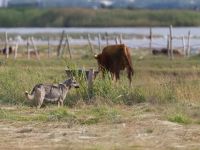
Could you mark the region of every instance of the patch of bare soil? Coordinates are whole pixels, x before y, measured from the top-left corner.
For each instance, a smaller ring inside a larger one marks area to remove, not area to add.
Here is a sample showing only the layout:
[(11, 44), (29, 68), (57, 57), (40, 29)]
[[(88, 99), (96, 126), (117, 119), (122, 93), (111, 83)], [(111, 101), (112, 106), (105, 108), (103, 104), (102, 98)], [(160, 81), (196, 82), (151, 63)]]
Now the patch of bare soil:
[(18, 122), (0, 121), (0, 149), (4, 150), (13, 149), (28, 149), (32, 150), (39, 149), (84, 149), (149, 149), (157, 150), (170, 149), (178, 149), (182, 150), (195, 149), (200, 149), (200, 126), (196, 125), (182, 125), (166, 121), (161, 120), (160, 117), (152, 113), (147, 113), (140, 116), (119, 124), (112, 124), (100, 123), (95, 125), (91, 125), (85, 126), (78, 125), (68, 128), (68, 124), (64, 122), (45, 122), (47, 123), (39, 122)]

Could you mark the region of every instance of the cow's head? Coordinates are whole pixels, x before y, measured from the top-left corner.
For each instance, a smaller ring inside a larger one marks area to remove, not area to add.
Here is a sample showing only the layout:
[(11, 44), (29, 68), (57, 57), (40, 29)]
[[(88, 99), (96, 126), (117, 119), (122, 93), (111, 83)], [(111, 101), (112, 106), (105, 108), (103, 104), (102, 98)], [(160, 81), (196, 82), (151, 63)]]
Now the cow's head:
[(98, 54), (94, 55), (94, 57), (97, 61), (97, 62), (100, 70), (101, 67), (100, 67), (102, 64), (102, 59), (101, 61), (102, 54)]
[(94, 57), (100, 65), (101, 61), (101, 55), (103, 54), (98, 54), (94, 55)]
[(94, 58), (98, 60), (100, 56), (100, 54), (96, 54), (95, 53)]

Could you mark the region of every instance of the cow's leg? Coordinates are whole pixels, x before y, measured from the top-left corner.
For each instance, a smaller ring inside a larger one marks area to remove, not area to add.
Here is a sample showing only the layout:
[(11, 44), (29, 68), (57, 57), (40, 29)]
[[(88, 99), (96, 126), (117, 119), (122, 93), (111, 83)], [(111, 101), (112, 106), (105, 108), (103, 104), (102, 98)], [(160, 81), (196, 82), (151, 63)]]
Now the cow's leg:
[(116, 63), (114, 66), (115, 66), (113, 72), (113, 73), (115, 77), (115, 81), (119, 80), (120, 79), (119, 75), (120, 73), (120, 69), (119, 64)]
[(115, 77), (115, 74), (111, 72), (110, 75), (111, 73), (111, 79), (113, 80), (117, 79)]
[(105, 79), (105, 72), (106, 74), (105, 70), (102, 70), (102, 78)]
[(132, 73), (131, 69), (127, 68), (128, 77), (130, 85), (131, 85), (132, 79)]
[(116, 71), (115, 75), (116, 77), (116, 81), (120, 79), (120, 75), (119, 77), (120, 71)]

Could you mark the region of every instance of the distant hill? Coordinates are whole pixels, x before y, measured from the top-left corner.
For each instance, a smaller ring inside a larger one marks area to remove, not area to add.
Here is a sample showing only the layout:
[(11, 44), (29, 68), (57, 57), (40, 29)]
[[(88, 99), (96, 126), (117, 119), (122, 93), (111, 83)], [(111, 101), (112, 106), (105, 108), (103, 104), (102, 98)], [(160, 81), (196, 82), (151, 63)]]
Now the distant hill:
[(4, 6), (13, 7), (73, 7), (92, 8), (127, 8), (131, 9), (138, 8), (160, 9), (172, 9), (176, 8), (181, 9), (199, 9), (200, 7), (200, 0), (8, 0), (0, 0), (1, 1), (7, 1), (7, 5)]

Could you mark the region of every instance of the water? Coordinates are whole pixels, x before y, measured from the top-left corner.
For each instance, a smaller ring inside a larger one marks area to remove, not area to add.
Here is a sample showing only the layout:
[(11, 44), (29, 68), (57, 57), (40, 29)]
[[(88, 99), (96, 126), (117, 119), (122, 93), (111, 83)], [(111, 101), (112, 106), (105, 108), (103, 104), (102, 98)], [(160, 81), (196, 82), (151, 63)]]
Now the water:
[[(26, 34), (45, 33), (60, 33), (64, 30), (67, 33), (116, 33), (131, 34), (135, 34), (148, 35), (149, 33), (149, 28), (143, 27), (110, 27), (108, 28), (0, 28), (0, 33), (9, 32), (7, 33)], [(188, 31), (191, 31), (192, 34), (200, 37), (200, 28), (198, 27), (174, 27), (173, 30), (173, 34), (177, 36), (186, 36), (188, 35)], [(154, 27), (153, 29), (152, 27), (153, 34), (164, 36), (167, 36), (169, 33), (169, 28), (167, 27)]]
[[(13, 33), (19, 35), (19, 36), (25, 34), (36, 34), (41, 33), (39, 34), (54, 33), (60, 33), (64, 30), (65, 32), (70, 34), (77, 33), (81, 34), (82, 33), (91, 33), (96, 34), (100, 33), (105, 34), (105, 33), (112, 34), (126, 34), (137, 35), (141, 35), (142, 39), (134, 36), (133, 37), (128, 39), (125, 39), (122, 41), (130, 47), (135, 48), (148, 47), (149, 45), (149, 40), (150, 39), (146, 38), (149, 34), (149, 28), (141, 27), (120, 27), (118, 28), (114, 27), (110, 27), (108, 28), (0, 28), (0, 33), (2, 33), (7, 32), (8, 34)], [(198, 50), (200, 46), (200, 28), (198, 27), (177, 27), (173, 28), (173, 36), (180, 37), (180, 39), (174, 39), (173, 42), (173, 46), (176, 48), (182, 48), (183, 46), (183, 42), (181, 38), (181, 37), (185, 36), (185, 43), (187, 46), (187, 38), (189, 30), (191, 33), (191, 45), (192, 49), (196, 49)], [(167, 43), (167, 37), (169, 33), (169, 28), (167, 27), (156, 27), (152, 28), (153, 35), (155, 35), (159, 37), (153, 39), (153, 47), (157, 48), (166, 47)], [(75, 44), (83, 45), (88, 43), (87, 39), (70, 39), (70, 42), (72, 45)], [(47, 42), (43, 40), (42, 41), (38, 39), (36, 42), (38, 44), (43, 44)], [(97, 38), (91, 40), (93, 44), (98, 44), (97, 39)], [(108, 44), (115, 44), (115, 40), (111, 40)], [(58, 41), (51, 41), (52, 44), (58, 44)], [(102, 40), (103, 41), (101, 41), (104, 45), (106, 42)], [(21, 41), (21, 45), (23, 42), (23, 45), (25, 41)]]

